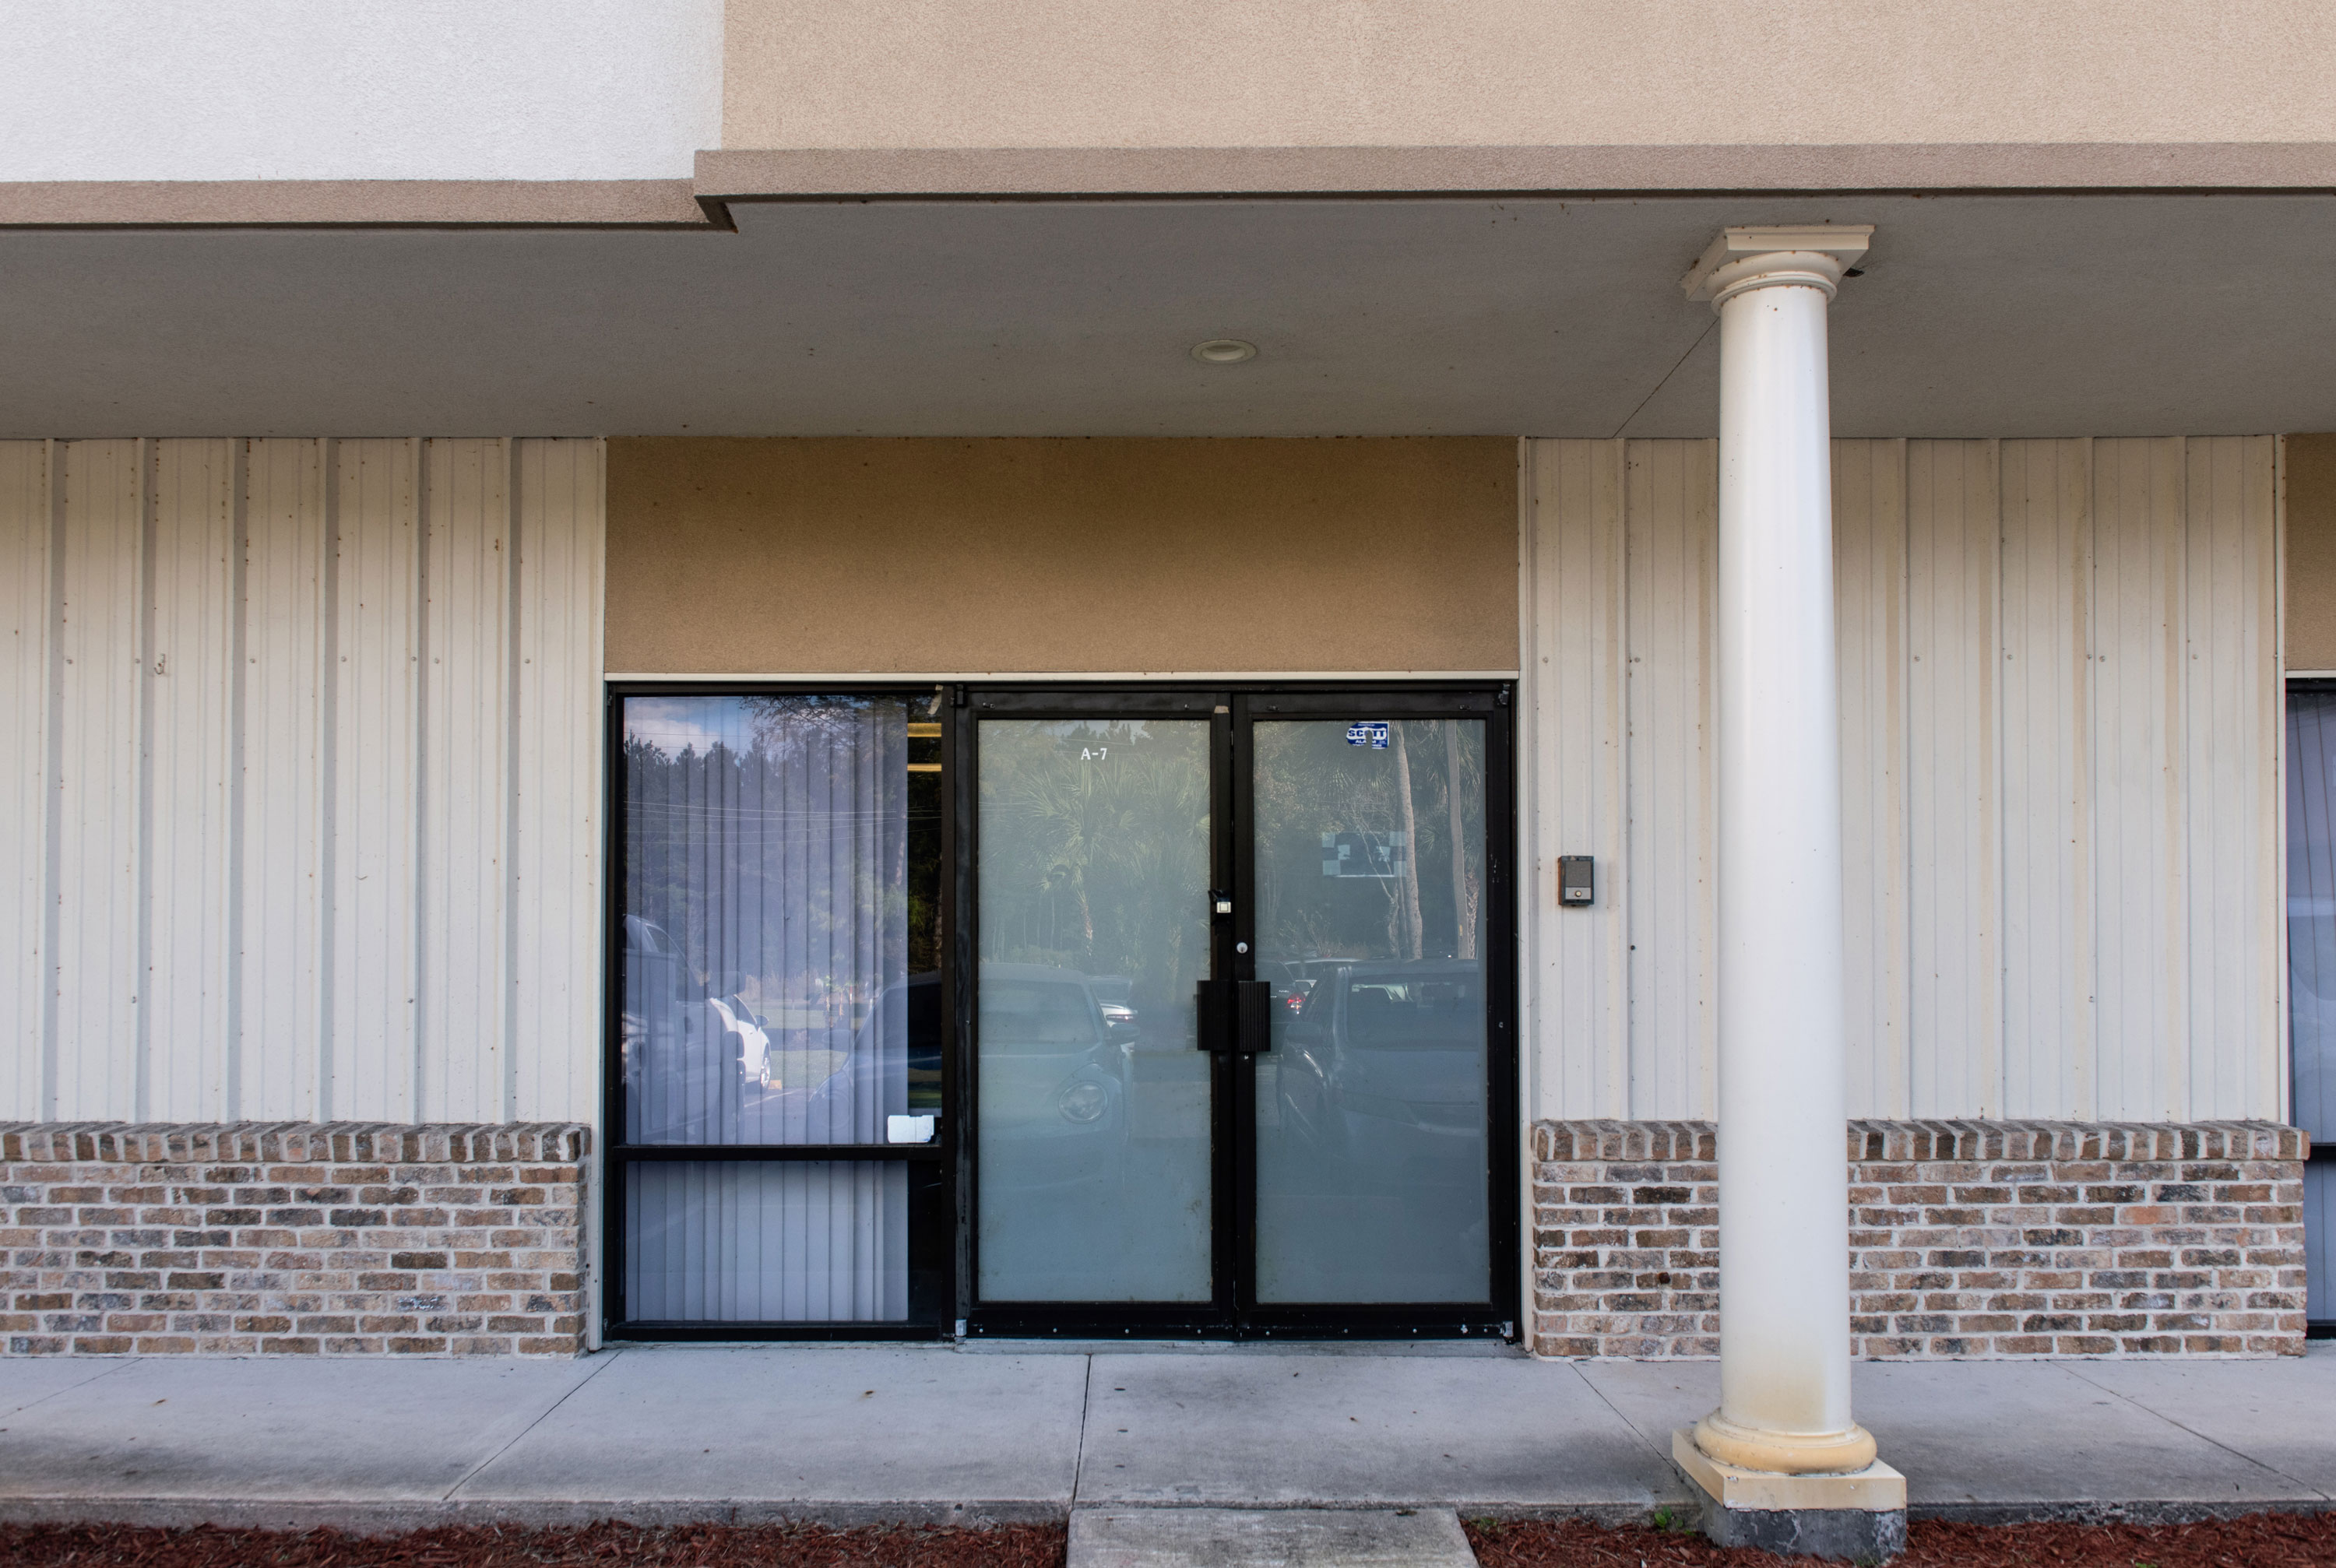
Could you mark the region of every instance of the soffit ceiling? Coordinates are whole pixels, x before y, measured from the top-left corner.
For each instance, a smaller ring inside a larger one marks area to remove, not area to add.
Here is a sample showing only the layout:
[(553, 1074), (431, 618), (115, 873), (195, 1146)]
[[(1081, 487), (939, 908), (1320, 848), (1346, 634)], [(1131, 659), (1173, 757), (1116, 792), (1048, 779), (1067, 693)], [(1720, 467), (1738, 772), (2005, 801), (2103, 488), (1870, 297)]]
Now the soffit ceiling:
[[(1265, 435), (1385, 434), (1710, 435), (1717, 426), (1717, 339), (1708, 308), (1684, 301), (1676, 280), (1722, 225), (1822, 220), (1877, 225), (1864, 276), (1847, 282), (1833, 313), (1835, 427), (1841, 435), (2108, 435), (2336, 430), (2336, 197), (2312, 195), (1834, 196), (1806, 198), (1297, 200), (739, 203), (736, 233), (572, 229), (0, 231), (0, 435), (511, 433), (515, 434)], [(1260, 357), (1231, 367), (1195, 364), (1190, 346), (1223, 336), (1256, 341)]]

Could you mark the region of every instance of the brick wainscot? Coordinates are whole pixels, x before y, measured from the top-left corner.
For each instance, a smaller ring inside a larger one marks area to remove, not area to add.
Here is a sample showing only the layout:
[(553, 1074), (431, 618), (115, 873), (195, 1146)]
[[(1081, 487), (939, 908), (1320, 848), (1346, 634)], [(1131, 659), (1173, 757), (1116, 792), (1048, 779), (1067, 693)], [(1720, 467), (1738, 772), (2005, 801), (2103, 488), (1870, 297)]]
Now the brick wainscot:
[[(1866, 1359), (2301, 1355), (2305, 1339), (2302, 1173), (2308, 1143), (2297, 1128), (2257, 1123), (2168, 1125), (1856, 1121), (1848, 1125), (1853, 1353)], [(1533, 1127), (1533, 1349), (1542, 1355), (1644, 1359), (1718, 1354), (1717, 1131), (1709, 1123), (1543, 1122)]]
[(493, 1125), (0, 1124), (0, 1353), (574, 1356), (583, 1347), (581, 1232), (589, 1130), (578, 1125)]

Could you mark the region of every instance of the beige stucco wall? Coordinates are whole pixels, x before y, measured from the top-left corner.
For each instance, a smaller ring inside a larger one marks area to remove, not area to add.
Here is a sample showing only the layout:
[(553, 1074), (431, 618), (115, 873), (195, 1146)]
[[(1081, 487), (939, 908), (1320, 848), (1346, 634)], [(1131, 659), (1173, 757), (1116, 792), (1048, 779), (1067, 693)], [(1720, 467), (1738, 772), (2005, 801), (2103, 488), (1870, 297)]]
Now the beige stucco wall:
[(1516, 443), (1501, 438), (1310, 440), (817, 440), (641, 439), (609, 443), (606, 667), (616, 673), (1508, 671), (1517, 661)]
[(2336, 670), (2336, 433), (2289, 435), (2283, 443), (2285, 568), (2283, 580), (2285, 663), (2292, 670)]
[(1695, 0), (1290, 0), (1162, 5), (1153, 0), (728, 0), (722, 135), (725, 148), (1180, 147), (1388, 145), (2309, 141), (2336, 139), (2336, 14), (2321, 0), (1787, 0), (1721, 7)]

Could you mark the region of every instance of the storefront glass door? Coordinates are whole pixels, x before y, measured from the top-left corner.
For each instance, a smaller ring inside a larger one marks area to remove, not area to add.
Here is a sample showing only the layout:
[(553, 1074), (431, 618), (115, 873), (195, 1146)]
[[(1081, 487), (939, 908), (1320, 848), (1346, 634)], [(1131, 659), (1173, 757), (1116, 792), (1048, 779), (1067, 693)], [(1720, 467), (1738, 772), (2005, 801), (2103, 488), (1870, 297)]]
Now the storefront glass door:
[(983, 1333), (1414, 1334), (1505, 1332), (1514, 1313), (1512, 1067), (1506, 707), (1498, 690), (971, 693), (959, 726), (963, 866), (969, 882), (972, 1273), (970, 1328)]

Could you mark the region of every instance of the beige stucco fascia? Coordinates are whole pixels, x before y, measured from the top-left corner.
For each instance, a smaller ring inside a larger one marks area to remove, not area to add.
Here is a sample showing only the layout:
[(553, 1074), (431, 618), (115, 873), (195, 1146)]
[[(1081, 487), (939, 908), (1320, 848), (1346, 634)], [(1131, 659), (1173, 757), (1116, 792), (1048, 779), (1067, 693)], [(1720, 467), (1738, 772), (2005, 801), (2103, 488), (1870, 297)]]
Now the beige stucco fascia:
[(1055, 197), (1670, 193), (1830, 191), (2325, 190), (2336, 187), (2336, 142), (2162, 144), (1981, 144), (1442, 146), (718, 150), (697, 155), (696, 189), (701, 200), (859, 197)]
[(594, 227), (727, 228), (729, 202), (800, 200), (1452, 196), (1474, 194), (1634, 195), (1860, 191), (2321, 191), (2336, 190), (2336, 141), (2270, 143), (1406, 147), (952, 148), (710, 150), (697, 153), (695, 180), (477, 180), (0, 181), (0, 228), (341, 227)]

